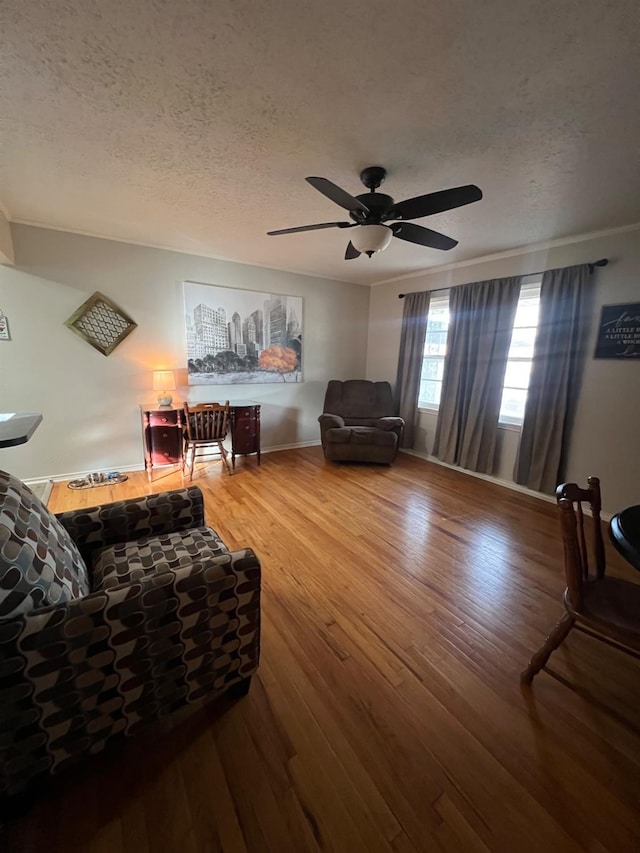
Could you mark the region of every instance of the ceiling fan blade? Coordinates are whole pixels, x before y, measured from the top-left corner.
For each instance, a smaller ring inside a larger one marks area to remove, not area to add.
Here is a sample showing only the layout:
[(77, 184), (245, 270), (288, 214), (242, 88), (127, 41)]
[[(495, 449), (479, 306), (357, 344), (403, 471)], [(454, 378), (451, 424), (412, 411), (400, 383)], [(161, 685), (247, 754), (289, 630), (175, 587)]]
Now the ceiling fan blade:
[(317, 230), (335, 227), (344, 228), (354, 227), (357, 223), (341, 222), (328, 222), (330, 223), (325, 223), (302, 226), (283, 229), (267, 232), (267, 235), (271, 236)]
[(369, 209), (360, 201), (324, 177), (306, 177), (307, 182), (324, 195), (337, 204), (350, 212), (359, 211), (369, 215)]
[(412, 223), (404, 222), (398, 222), (390, 226), (395, 236), (406, 241), (436, 249), (449, 250), (455, 247), (459, 242), (437, 232)]
[(478, 201), (484, 196), (482, 192), (476, 185), (467, 185), (459, 187), (431, 193), (406, 200), (395, 205), (384, 219), (396, 219), (409, 220), (439, 213)]
[(347, 246), (345, 254), (345, 259), (354, 259), (360, 256), (361, 252), (357, 250), (351, 241), (350, 241)]

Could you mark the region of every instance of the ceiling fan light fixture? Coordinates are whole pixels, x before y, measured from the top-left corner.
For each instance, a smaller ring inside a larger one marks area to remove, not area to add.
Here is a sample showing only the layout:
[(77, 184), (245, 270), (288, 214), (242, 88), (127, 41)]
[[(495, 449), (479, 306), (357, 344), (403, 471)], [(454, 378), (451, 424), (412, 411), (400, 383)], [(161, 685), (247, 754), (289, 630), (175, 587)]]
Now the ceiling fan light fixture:
[(392, 239), (393, 233), (389, 226), (378, 224), (370, 224), (368, 225), (361, 225), (354, 229), (349, 236), (353, 245), (359, 252), (367, 254), (370, 258), (375, 253), (382, 251), (388, 246)]

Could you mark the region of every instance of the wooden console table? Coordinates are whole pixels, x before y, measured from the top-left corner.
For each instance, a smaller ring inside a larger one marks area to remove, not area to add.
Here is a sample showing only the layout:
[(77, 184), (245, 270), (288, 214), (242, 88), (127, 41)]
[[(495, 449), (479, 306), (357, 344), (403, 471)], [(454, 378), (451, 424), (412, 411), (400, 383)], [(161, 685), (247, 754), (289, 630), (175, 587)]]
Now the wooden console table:
[[(149, 476), (156, 465), (182, 464), (183, 452), (184, 408), (178, 403), (168, 407), (160, 407), (156, 404), (141, 404), (143, 438), (145, 457), (145, 468)], [(256, 454), (260, 465), (260, 405), (251, 401), (230, 401), (230, 428), (232, 448), (232, 466), (235, 470), (235, 456)]]

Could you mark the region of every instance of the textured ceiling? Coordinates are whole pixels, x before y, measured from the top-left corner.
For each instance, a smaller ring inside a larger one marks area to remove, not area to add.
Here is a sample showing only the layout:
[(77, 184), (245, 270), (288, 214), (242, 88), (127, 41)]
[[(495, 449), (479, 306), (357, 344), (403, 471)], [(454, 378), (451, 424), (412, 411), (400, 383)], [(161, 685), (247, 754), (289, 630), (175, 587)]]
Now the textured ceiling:
[[(637, 0), (494, 0), (490, 4), (473, 0), (268, 0), (5, 0), (0, 5), (0, 197), (13, 219), (195, 252), (250, 263), (364, 283), (527, 244), (640, 221), (640, 5)], [(484, 189), (483, 202), (419, 221), (460, 240), (458, 248), (446, 253), (393, 240), (389, 249), (371, 259), (343, 260), (347, 231), (331, 230), (268, 238), (266, 230), (345, 218), (343, 211), (304, 182), (305, 175), (325, 176), (354, 194), (365, 191), (357, 179), (361, 167), (383, 164), (390, 173), (382, 190), (399, 199), (471, 182)]]

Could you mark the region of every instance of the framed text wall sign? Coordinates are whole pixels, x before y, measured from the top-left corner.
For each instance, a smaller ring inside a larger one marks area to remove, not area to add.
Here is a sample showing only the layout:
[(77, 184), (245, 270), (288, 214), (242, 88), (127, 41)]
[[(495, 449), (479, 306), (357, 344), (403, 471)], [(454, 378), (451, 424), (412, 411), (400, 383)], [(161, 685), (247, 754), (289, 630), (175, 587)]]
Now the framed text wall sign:
[(599, 358), (628, 359), (640, 359), (640, 303), (627, 303), (615, 305), (603, 306), (598, 331), (596, 347), (594, 357)]

